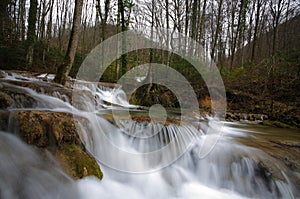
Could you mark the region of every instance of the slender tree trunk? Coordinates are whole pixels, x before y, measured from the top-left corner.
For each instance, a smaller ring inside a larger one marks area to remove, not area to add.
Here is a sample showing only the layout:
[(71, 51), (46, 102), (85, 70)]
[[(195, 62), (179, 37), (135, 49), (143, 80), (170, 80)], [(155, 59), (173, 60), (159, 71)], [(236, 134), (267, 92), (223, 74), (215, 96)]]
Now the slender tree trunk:
[[(184, 51), (185, 53), (187, 49), (188, 39), (189, 23), (190, 18), (189, 15), (190, 14), (189, 11), (189, 0), (185, 0), (185, 40), (184, 47)], [(169, 14), (169, 7), (168, 9), (169, 4), (168, 0), (166, 0), (166, 13)], [(170, 19), (167, 19), (167, 26), (169, 26), (168, 21)], [(170, 36), (168, 35), (167, 35), (168, 37)], [(189, 53), (188, 51), (187, 53)], [(169, 41), (169, 38), (168, 39)]]
[[(274, 96), (275, 86), (275, 69), (277, 62), (276, 54), (278, 43), (278, 38), (277, 40), (278, 34), (278, 30), (279, 22), (283, 9), (284, 1), (282, 0), (278, 0), (277, 5), (275, 8), (272, 6), (273, 2), (271, 2), (271, 13), (273, 17), (272, 26), (273, 24), (273, 28), (272, 47), (272, 62), (270, 70), (270, 74), (269, 76), (271, 84), (270, 87), (270, 95), (273, 96)], [(274, 105), (274, 101), (272, 97), (271, 104), (271, 111), (273, 114)]]
[(50, 10), (48, 23), (47, 26), (47, 35), (46, 33), (47, 41), (47, 52), (49, 52), (50, 48), (49, 49), (50, 45), (50, 41), (52, 37), (52, 26), (53, 16), (52, 18), (53, 12), (54, 0), (51, 0)]
[(59, 83), (63, 85), (65, 85), (68, 76), (74, 61), (76, 51), (78, 43), (79, 38), (80, 24), (82, 12), (83, 2), (83, 0), (75, 0), (75, 7), (73, 21), (73, 25), (67, 50), (64, 60), (64, 62), (60, 65), (58, 69), (55, 77), (54, 82)]
[(235, 31), (236, 33), (234, 26), (235, 28), (235, 24), (236, 8), (236, 3), (232, 2), (231, 15), (230, 14), (231, 18), (231, 22), (230, 27), (231, 25), (230, 38), (230, 51), (229, 55), (230, 53), (229, 67), (230, 71), (232, 68), (232, 57), (234, 53), (235, 49), (234, 43), (235, 37)]
[(104, 17), (102, 12), (101, 9), (101, 4), (100, 0), (97, 0), (97, 9), (99, 16), (101, 20), (101, 39), (103, 42), (106, 38), (106, 28), (107, 30), (106, 26), (109, 14), (110, 6), (110, 0), (105, 0), (104, 5)]
[(169, 0), (165, 0), (166, 6), (166, 20), (167, 36), (166, 42), (167, 50), (168, 50), (167, 53), (167, 60), (166, 65), (169, 66), (170, 60), (170, 54), (169, 50), (170, 44), (170, 29), (169, 14)]
[(198, 0), (193, 0), (192, 9), (191, 24), (191, 38), (195, 40), (196, 38), (197, 31), (196, 29), (198, 10), (199, 11), (197, 8), (198, 8), (197, 2), (198, 4)]
[(256, 13), (255, 25), (254, 30), (253, 38), (252, 47), (251, 58), (251, 62), (254, 62), (255, 53), (256, 51), (256, 47), (257, 37), (259, 24), (260, 18), (261, 1), (262, 0), (257, 0)]
[(0, 3), (0, 44), (3, 45), (5, 44), (8, 39), (8, 35), (10, 31), (9, 25), (10, 23), (9, 17), (7, 9), (9, 2), (9, 0), (1, 0)]
[(202, 44), (204, 48), (203, 40), (204, 32), (205, 27), (204, 26), (205, 19), (206, 9), (207, 0), (204, 0), (203, 4), (201, 17), (200, 28), (199, 32), (200, 32), (199, 40), (200, 44)]
[[(62, 21), (59, 27), (60, 31), (59, 29), (59, 49), (62, 51), (64, 49), (63, 45), (64, 47), (63, 42), (66, 28), (67, 16), (67, 15), (69, 11), (68, 3), (69, 5), (69, 0), (63, 0), (62, 9), (63, 9), (65, 10), (60, 10), (61, 14), (61, 17), (60, 18)], [(64, 12), (64, 16), (63, 18), (63, 14)]]
[(27, 47), (27, 52), (26, 61), (27, 69), (32, 66), (33, 62), (34, 49), (34, 45), (36, 38), (36, 28), (37, 14), (37, 10), (38, 4), (37, 0), (30, 0), (30, 5), (28, 21), (28, 28), (26, 45)]
[[(145, 80), (146, 81), (150, 82), (149, 83), (147, 91), (147, 96), (145, 97), (149, 98), (151, 95), (151, 90), (153, 86), (153, 74), (152, 64), (154, 52), (154, 49), (152, 48), (150, 48), (149, 61), (149, 66), (147, 76)], [(150, 35), (151, 41), (153, 41), (154, 33), (154, 21), (155, 9), (154, 11), (155, 5), (154, 7), (155, 2), (156, 1), (152, 0), (151, 7), (152, 5), (151, 14), (151, 31)]]
[[(123, 35), (122, 40), (122, 47), (121, 64), (121, 75), (124, 75), (126, 73), (127, 69), (127, 53), (123, 53), (126, 52), (126, 39), (125, 35)], [(118, 0), (118, 4), (119, 10), (118, 12), (120, 13), (121, 21), (121, 31), (123, 32), (127, 30), (125, 16), (125, 6), (123, 0)]]
[(233, 65), (235, 57), (236, 49), (240, 42), (241, 34), (242, 18), (243, 11), (245, 0), (240, 0), (241, 4), (239, 10), (238, 20), (237, 29), (235, 35), (233, 39), (233, 46), (231, 58), (230, 67), (232, 70), (233, 66)]
[(17, 17), (17, 12), (16, 10), (17, 4), (16, 2), (12, 2), (11, 6), (9, 7), (11, 7), (10, 14), (11, 14), (13, 18), (12, 22), (13, 20), (13, 23), (11, 23), (12, 35), (14, 41), (18, 40), (18, 29), (17, 22), (18, 24)]
[(24, 0), (20, 0), (19, 3), (19, 11), (18, 20), (19, 32), (18, 30), (19, 38), (22, 40), (20, 41), (25, 41), (25, 37), (26, 29), (25, 25), (26, 15), (26, 10), (25, 5), (26, 1)]
[(239, 13), (241, 14), (239, 34), (238, 41), (237, 45), (238, 47), (237, 57), (242, 61), (240, 62), (237, 63), (241, 63), (243, 67), (244, 61), (244, 50), (243, 46), (245, 41), (245, 37), (246, 21), (246, 17), (248, 4), (248, 0), (242, 0), (241, 5), (241, 9), (240, 7), (241, 12)]
[(250, 13), (249, 26), (247, 41), (249, 47), (247, 51), (247, 56), (246, 54), (248, 61), (251, 61), (251, 50), (252, 52), (251, 45), (252, 39), (253, 33), (252, 35), (253, 29), (253, 15), (255, 11), (256, 3), (256, 1), (253, 1), (252, 8)]
[(221, 31), (221, 20), (222, 8), (223, 0), (220, 0), (219, 4), (218, 5), (218, 9), (217, 22), (217, 26), (215, 31), (215, 35), (214, 35), (212, 48), (211, 55), (212, 60), (216, 59), (215, 58), (215, 53), (218, 39), (220, 31)]
[(284, 32), (283, 43), (283, 47), (282, 47), (285, 51), (287, 42), (288, 28), (289, 30), (288, 23), (290, 11), (291, 2), (292, 1), (288, 0), (287, 5), (285, 19)]

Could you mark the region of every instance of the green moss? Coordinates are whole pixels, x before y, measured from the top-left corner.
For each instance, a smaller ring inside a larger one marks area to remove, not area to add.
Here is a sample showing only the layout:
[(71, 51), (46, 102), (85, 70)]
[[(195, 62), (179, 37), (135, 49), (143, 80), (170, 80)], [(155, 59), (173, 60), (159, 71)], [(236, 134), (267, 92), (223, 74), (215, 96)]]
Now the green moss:
[(93, 175), (101, 179), (103, 175), (95, 159), (83, 150), (82, 144), (77, 134), (75, 125), (71, 114), (59, 113), (40, 111), (21, 111), (16, 114), (14, 119), (18, 121), (20, 134), (27, 143), (38, 147), (50, 149), (54, 154), (62, 167), (69, 175), (75, 178), (81, 178), (88, 175)]
[(31, 112), (19, 112), (17, 116), (17, 120), (19, 124), (19, 131), (24, 140), (29, 144), (31, 144), (35, 145), (39, 147), (47, 147), (49, 143), (48, 136), (46, 135), (46, 131), (43, 124), (38, 116)]
[(6, 94), (2, 92), (0, 92), (0, 109), (5, 109), (12, 105), (13, 103), (10, 97)]
[(268, 121), (264, 121), (262, 124), (266, 126), (269, 126), (281, 128), (293, 128), (293, 127), (287, 124), (283, 123), (279, 121), (272, 121), (266, 120)]
[(103, 175), (102, 171), (101, 171), (99, 166), (94, 158), (85, 152), (78, 146), (74, 144), (64, 144), (60, 146), (58, 150), (59, 150), (57, 155), (62, 167), (65, 169), (68, 174), (75, 178), (80, 178), (84, 177), (88, 175), (93, 175), (100, 179), (102, 179)]

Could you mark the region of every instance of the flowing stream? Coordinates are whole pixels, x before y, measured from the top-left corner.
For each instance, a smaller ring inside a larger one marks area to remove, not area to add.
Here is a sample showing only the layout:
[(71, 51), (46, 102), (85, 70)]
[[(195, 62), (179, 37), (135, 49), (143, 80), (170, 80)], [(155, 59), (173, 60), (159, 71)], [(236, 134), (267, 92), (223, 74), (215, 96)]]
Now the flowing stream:
[[(0, 132), (0, 198), (6, 199), (15, 198), (51, 198), (116, 199), (120, 198), (141, 199), (169, 199), (173, 198), (190, 199), (202, 198), (207, 199), (222, 198), (282, 198), (286, 199), (299, 197), (299, 192), (289, 178), (290, 173), (286, 172), (280, 162), (258, 148), (247, 146), (236, 141), (236, 137), (246, 139), (254, 134), (239, 123), (229, 123), (220, 121), (216, 118), (206, 117), (202, 119), (199, 115), (192, 124), (180, 126), (173, 124), (167, 126), (145, 122), (138, 122), (120, 117), (115, 119), (119, 122), (113, 123), (109, 118), (125, 111), (132, 111), (141, 112), (137, 107), (129, 104), (120, 88), (113, 89), (86, 82), (76, 85), (75, 89), (81, 94), (76, 97), (80, 102), (72, 105), (69, 98), (61, 93), (57, 92), (50, 95), (44, 92), (14, 84), (9, 81), (31, 82), (36, 81), (46, 85), (40, 78), (46, 75), (35, 78), (14, 74), (6, 74), (0, 87), (7, 87), (24, 91), (38, 103), (34, 109), (74, 113), (74, 118), (85, 118), (89, 124), (79, 121), (77, 127), (81, 131), (80, 137), (87, 149), (98, 161), (104, 174), (104, 178), (100, 181), (94, 177), (88, 177), (78, 180), (73, 180), (63, 172), (54, 160), (50, 161), (40, 156), (33, 147), (24, 143), (14, 133), (14, 126), (10, 126), (9, 132)], [(269, 172), (260, 163), (271, 162), (274, 167), (279, 170), (280, 178), (270, 176)], [(92, 98), (85, 94), (85, 90), (93, 94)], [(21, 109), (11, 106), (11, 111)]]

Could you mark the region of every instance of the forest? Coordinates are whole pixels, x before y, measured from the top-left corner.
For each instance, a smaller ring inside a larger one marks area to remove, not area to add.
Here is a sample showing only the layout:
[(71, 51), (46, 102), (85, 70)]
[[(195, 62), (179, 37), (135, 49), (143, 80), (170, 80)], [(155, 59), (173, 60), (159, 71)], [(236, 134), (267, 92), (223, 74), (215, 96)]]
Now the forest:
[(33, 199), (125, 199), (193, 199), (197, 198), (212, 199), (249, 199), (258, 198), (291, 199), (300, 198), (300, 0), (62, 0), (0, 0), (0, 199), (28, 198)]
[[(299, 111), (297, 111), (299, 95), (300, 55), (300, 29), (299, 1), (293, 0), (237, 0), (233, 1), (215, 0), (166, 0), (162, 1), (154, 0), (145, 1), (123, 0), (78, 0), (74, 1), (66, 0), (5, 0), (0, 3), (1, 14), (0, 25), (0, 68), (8, 70), (23, 70), (58, 74), (55, 81), (60, 83), (64, 83), (63, 77), (70, 76), (75, 77), (80, 66), (85, 57), (93, 48), (106, 39), (121, 32), (129, 30), (147, 30), (163, 28), (169, 29), (174, 34), (179, 33), (194, 40), (202, 46), (204, 56), (213, 60), (219, 69), (226, 87), (229, 110), (236, 112), (263, 113), (287, 123), (289, 119), (282, 116), (287, 114), (297, 121), (294, 125), (299, 125)], [(150, 62), (162, 63), (170, 66), (181, 72), (190, 82), (204, 108), (207, 103), (207, 89), (198, 81), (202, 77), (195, 74), (190, 66), (174, 54), (154, 49), (146, 49), (127, 53), (113, 63), (100, 79), (105, 82), (115, 82), (128, 71), (138, 64)], [(154, 99), (153, 102), (138, 102), (147, 106), (156, 101), (166, 101), (166, 99)], [(177, 106), (175, 101), (166, 102), (170, 106)], [(164, 89), (155, 89), (162, 94), (168, 92)], [(178, 41), (169, 41), (171, 47)]]

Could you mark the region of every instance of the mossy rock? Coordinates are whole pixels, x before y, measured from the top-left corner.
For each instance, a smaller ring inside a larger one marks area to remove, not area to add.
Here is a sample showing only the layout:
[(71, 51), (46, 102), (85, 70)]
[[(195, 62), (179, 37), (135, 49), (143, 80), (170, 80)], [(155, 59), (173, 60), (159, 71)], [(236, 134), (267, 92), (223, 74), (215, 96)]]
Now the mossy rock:
[(14, 114), (13, 118), (17, 123), (20, 135), (26, 143), (50, 150), (56, 158), (66, 173), (67, 173), (74, 178), (81, 178), (88, 175), (93, 175), (101, 179), (103, 175), (95, 159), (85, 151), (85, 149), (79, 137), (75, 122), (72, 114), (66, 113), (46, 111), (36, 110), (25, 110), (23, 111), (19, 111)]
[(73, 116), (72, 114), (66, 113), (46, 111), (36, 110), (26, 110), (22, 111), (18, 111), (13, 118), (18, 124), (20, 134), (26, 143), (35, 145), (39, 147), (45, 147), (53, 145), (59, 145), (62, 143), (74, 143), (80, 145), (81, 144)]
[(11, 98), (6, 94), (2, 92), (0, 92), (0, 109), (5, 109), (11, 106), (12, 106), (13, 102)]
[(17, 123), (18, 121), (19, 132), (24, 141), (29, 144), (34, 145), (38, 147), (47, 147), (49, 144), (49, 137), (47, 134), (48, 130), (46, 124), (46, 123), (38, 113), (30, 111), (20, 111), (15, 115)]
[(67, 173), (71, 176), (76, 179), (91, 175), (93, 175), (102, 180), (103, 174), (101, 171), (99, 166), (94, 158), (83, 150), (82, 148), (74, 144), (62, 144), (64, 145), (60, 145), (56, 151), (55, 155), (61, 165)]
[(275, 127), (280, 128), (293, 128), (293, 127), (289, 125), (279, 121), (264, 121), (263, 120), (262, 125)]

